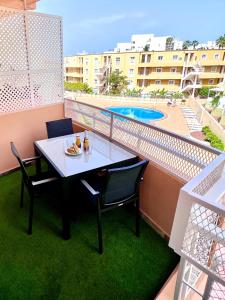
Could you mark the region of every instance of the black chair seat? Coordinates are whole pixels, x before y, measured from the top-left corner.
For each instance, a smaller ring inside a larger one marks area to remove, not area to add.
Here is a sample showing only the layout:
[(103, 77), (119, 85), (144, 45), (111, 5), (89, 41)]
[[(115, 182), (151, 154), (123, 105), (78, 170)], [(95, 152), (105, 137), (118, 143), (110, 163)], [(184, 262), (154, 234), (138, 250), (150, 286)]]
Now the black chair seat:
[(81, 182), (85, 188), (90, 199), (97, 207), (97, 219), (98, 227), (99, 247), (99, 251), (102, 255), (103, 251), (102, 228), (101, 218), (101, 214), (106, 211), (120, 206), (128, 203), (135, 202), (136, 210), (136, 235), (139, 236), (140, 232), (139, 209), (139, 188), (142, 177), (149, 161), (143, 160), (133, 165), (120, 168), (111, 169), (107, 170), (105, 176), (99, 176), (97, 175), (88, 179), (88, 181), (82, 179)]
[(33, 175), (29, 175), (27, 171), (27, 165), (32, 162), (36, 162), (41, 159), (39, 158), (41, 157), (35, 157), (23, 160), (20, 156), (13, 142), (11, 142), (11, 149), (13, 154), (17, 159), (20, 165), (20, 169), (22, 174), (21, 186), (21, 190), (20, 207), (23, 207), (24, 185), (27, 189), (29, 194), (30, 201), (29, 212), (28, 233), (29, 234), (33, 233), (32, 232), (33, 208), (34, 204), (34, 199), (35, 195), (39, 194), (41, 188), (46, 185), (46, 186), (57, 181), (59, 179), (55, 176), (51, 176), (52, 174), (48, 172), (38, 172), (37, 174)]
[(67, 135), (73, 134), (72, 118), (65, 118), (63, 119), (46, 122), (46, 125), (48, 138), (53, 138), (62, 136)]

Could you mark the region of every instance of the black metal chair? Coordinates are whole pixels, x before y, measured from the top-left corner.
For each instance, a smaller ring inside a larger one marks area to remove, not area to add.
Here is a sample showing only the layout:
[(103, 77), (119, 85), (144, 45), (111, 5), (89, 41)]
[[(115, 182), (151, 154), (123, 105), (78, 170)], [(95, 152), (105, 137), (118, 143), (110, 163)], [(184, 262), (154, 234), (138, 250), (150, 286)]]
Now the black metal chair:
[(32, 234), (32, 226), (33, 214), (34, 198), (39, 190), (40, 187), (49, 183), (54, 182), (59, 179), (55, 176), (51, 177), (49, 176), (49, 172), (39, 172), (35, 175), (30, 177), (26, 169), (29, 164), (33, 162), (40, 163), (40, 161), (41, 157), (37, 156), (25, 159), (21, 159), (21, 158), (13, 142), (11, 142), (11, 149), (13, 154), (17, 159), (20, 165), (20, 167), (22, 175), (21, 186), (20, 205), (21, 209), (23, 206), (24, 190), (24, 186), (27, 188), (29, 195), (30, 200), (29, 209), (28, 234)]
[(66, 118), (64, 119), (57, 120), (46, 122), (46, 125), (48, 138), (53, 138), (66, 135), (73, 134), (72, 118)]
[(103, 252), (102, 226), (101, 215), (104, 212), (117, 207), (133, 202), (135, 202), (136, 206), (136, 236), (140, 236), (140, 226), (139, 203), (139, 189), (140, 183), (143, 179), (143, 175), (146, 168), (148, 164), (148, 160), (144, 160), (129, 166), (119, 168), (111, 169), (106, 170), (105, 178), (100, 178), (96, 181), (90, 184), (85, 180), (81, 180), (82, 183), (92, 200), (97, 206), (97, 219), (98, 229), (99, 251), (101, 255)]

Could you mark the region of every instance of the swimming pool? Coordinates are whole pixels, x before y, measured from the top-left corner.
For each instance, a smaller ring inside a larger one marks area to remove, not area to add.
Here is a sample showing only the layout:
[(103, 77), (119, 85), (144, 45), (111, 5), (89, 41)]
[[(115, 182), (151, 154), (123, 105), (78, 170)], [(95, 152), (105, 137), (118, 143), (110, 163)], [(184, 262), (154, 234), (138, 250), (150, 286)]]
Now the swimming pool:
[[(107, 108), (109, 111), (121, 114), (127, 117), (129, 117), (145, 123), (150, 123), (151, 121), (158, 120), (164, 117), (164, 114), (161, 112), (154, 109), (152, 109), (137, 107), (130, 106), (128, 107), (109, 107)], [(126, 120), (124, 119), (120, 118), (122, 119), (120, 120)]]

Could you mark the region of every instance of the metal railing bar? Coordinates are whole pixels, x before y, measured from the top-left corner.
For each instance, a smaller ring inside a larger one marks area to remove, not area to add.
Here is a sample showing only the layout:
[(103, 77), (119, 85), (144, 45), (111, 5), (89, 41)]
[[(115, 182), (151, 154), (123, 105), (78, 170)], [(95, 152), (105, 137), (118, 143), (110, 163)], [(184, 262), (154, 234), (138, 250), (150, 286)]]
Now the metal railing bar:
[(224, 152), (206, 145), (201, 144), (190, 139), (181, 135), (171, 132), (165, 129), (163, 129), (155, 125), (147, 124), (142, 122), (114, 112), (112, 112), (104, 108), (101, 108), (97, 106), (91, 104), (85, 103), (78, 101), (70, 99), (65, 99), (65, 100), (74, 102), (81, 105), (90, 107), (95, 109), (99, 111), (107, 112), (110, 115), (116, 116), (127, 120), (131, 122), (135, 123), (147, 128), (151, 128), (153, 130), (157, 131), (175, 138), (175, 139), (180, 140), (188, 144), (190, 144), (197, 147), (217, 155), (218, 155)]

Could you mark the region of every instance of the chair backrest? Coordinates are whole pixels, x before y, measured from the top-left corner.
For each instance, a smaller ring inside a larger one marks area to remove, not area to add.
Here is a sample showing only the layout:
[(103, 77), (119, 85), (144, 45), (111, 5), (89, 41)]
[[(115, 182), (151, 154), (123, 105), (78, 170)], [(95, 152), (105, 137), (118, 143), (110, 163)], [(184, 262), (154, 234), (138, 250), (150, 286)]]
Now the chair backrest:
[(147, 166), (149, 161), (148, 160), (144, 160), (130, 166), (112, 169), (107, 170), (107, 180), (105, 188), (102, 194), (102, 205), (111, 205), (125, 201), (126, 201), (135, 196), (138, 196), (140, 182)]
[(72, 118), (66, 118), (64, 119), (57, 120), (46, 122), (46, 125), (48, 138), (52, 138), (66, 135), (73, 134)]
[(31, 182), (28, 174), (24, 163), (19, 154), (18, 150), (16, 148), (14, 143), (12, 142), (10, 142), (11, 148), (11, 150), (13, 154), (17, 159), (20, 165), (21, 172), (22, 174), (23, 180), (26, 186), (29, 188), (31, 187)]

